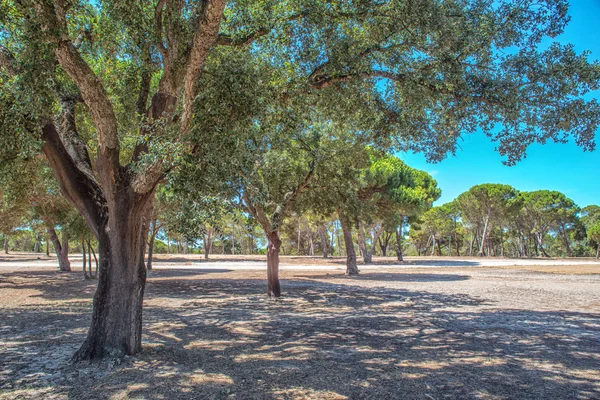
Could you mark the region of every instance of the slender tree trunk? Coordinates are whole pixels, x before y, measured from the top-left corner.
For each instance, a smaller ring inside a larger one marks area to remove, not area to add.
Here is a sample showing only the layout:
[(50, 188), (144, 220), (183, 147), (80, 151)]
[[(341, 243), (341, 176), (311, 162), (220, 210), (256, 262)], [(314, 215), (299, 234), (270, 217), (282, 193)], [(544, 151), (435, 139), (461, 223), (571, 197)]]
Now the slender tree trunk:
[(366, 241), (364, 229), (364, 225), (359, 220), (358, 227), (358, 235), (357, 235), (359, 251), (360, 256), (364, 258), (363, 259), (366, 263), (366, 252), (367, 254), (366, 245)]
[(91, 278), (88, 274), (86, 265), (87, 259), (86, 247), (84, 239), (81, 240), (82, 252), (82, 266), (84, 275), (84, 279), (89, 280), (87, 279), (91, 279)]
[(600, 244), (599, 242), (597, 246), (596, 259), (599, 259), (600, 257)]
[(565, 229), (561, 229), (561, 231), (563, 239), (563, 244), (564, 242), (567, 257), (571, 257), (571, 250), (570, 241), (568, 235), (568, 234)]
[(301, 235), (300, 222), (298, 225), (297, 248), (297, 253), (298, 257), (300, 255), (301, 245)]
[(71, 268), (70, 263), (68, 256), (69, 252), (69, 246), (65, 228), (63, 226), (61, 234), (62, 240), (62, 245), (54, 228), (47, 228), (47, 231), (51, 241), (52, 241), (58, 259), (59, 265), (59, 270), (62, 272), (71, 272)]
[(314, 243), (312, 237), (312, 232), (309, 232), (309, 254), (310, 256), (314, 256)]
[(381, 235), (378, 242), (383, 258), (387, 256), (387, 252), (389, 241), (391, 235), (389, 232), (385, 232), (385, 234), (382, 238)]
[(91, 279), (95, 279), (95, 277), (92, 270), (92, 247), (89, 240), (87, 240), (88, 252), (88, 272)]
[(354, 244), (352, 236), (351, 225), (351, 221), (345, 216), (340, 215), (340, 222), (343, 234), (346, 250), (347, 260), (346, 264), (347, 268), (346, 271), (346, 275), (358, 275), (359, 271), (357, 266), (357, 262), (356, 255), (354, 248)]
[(332, 226), (332, 233), (330, 247), (331, 252), (332, 256), (335, 256), (335, 242), (337, 238), (338, 250), (338, 256), (341, 248), (341, 245), (339, 237), (339, 233), (337, 227), (337, 223), (335, 220)]
[[(401, 222), (399, 228), (398, 226), (395, 230), (396, 242), (396, 250), (397, 260), (399, 261), (403, 261), (402, 243), (403, 223)], [(420, 257), (420, 246), (418, 249), (418, 254)]]
[(150, 238), (148, 245), (148, 249), (146, 267), (149, 270), (153, 269), (152, 268), (153, 258), (153, 252), (155, 243), (155, 239), (159, 229), (156, 228), (156, 220), (155, 218), (152, 222), (152, 228)]
[[(338, 252), (338, 256), (339, 255), (343, 254), (341, 252), (342, 247), (341, 245), (341, 241), (339, 233), (339, 229), (337, 229), (336, 234)], [(341, 220), (340, 222), (340, 230), (341, 228)], [(343, 233), (342, 231), (342, 235), (343, 237)]]
[(4, 244), (3, 249), (5, 254), (9, 254), (9, 244), (10, 236), (9, 234), (5, 234), (4, 239)]
[[(93, 273), (94, 278), (98, 278), (98, 274), (99, 266), (98, 259), (95, 251), (92, 245), (89, 246), (90, 251), (93, 256), (95, 264), (95, 270), (94, 275)], [(90, 274), (91, 272), (91, 266), (90, 268)]]
[(435, 236), (432, 235), (432, 245), (431, 256), (434, 256), (435, 254), (436, 239)]
[(480, 246), (478, 256), (482, 257), (483, 255), (484, 257), (484, 247), (486, 243), (487, 230), (490, 216), (488, 211), (488, 213), (485, 220)]
[(369, 249), (366, 248), (366, 244), (365, 243), (364, 263), (367, 264), (372, 264), (372, 259), (375, 247), (380, 235), (382, 230), (383, 230), (383, 226), (382, 224), (377, 227), (376, 227), (374, 236), (372, 237), (372, 241), (371, 245)]
[(268, 296), (281, 297), (281, 291), (279, 279), (279, 254), (281, 246), (281, 242), (278, 231), (268, 232), (267, 235), (268, 242), (267, 249), (267, 268)]
[(469, 246), (469, 256), (473, 256), (473, 252), (475, 236), (475, 232), (472, 232), (472, 235)]
[(323, 253), (323, 258), (328, 258), (329, 242), (326, 236), (325, 228), (321, 225), (317, 226), (317, 231), (319, 235), (320, 240)]
[(49, 238), (47, 234), (45, 239), (46, 245), (46, 256), (49, 257), (50, 255), (49, 242)]
[(543, 233), (539, 232), (541, 233), (536, 234), (536, 236), (538, 239), (539, 250), (544, 257), (550, 257), (546, 251), (543, 246)]
[(207, 233), (208, 234), (204, 235), (204, 257), (207, 261), (209, 259), (209, 255), (211, 251), (212, 247), (212, 240), (211, 231), (207, 229)]

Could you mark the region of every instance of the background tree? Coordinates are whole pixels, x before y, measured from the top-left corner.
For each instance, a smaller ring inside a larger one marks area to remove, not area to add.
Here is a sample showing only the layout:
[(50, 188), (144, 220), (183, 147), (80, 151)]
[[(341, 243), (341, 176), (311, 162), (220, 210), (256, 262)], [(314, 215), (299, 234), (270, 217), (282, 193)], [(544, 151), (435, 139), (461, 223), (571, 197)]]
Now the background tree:
[(529, 192), (522, 192), (518, 194), (522, 202), (522, 214), (525, 225), (530, 233), (535, 237), (536, 250), (544, 256), (549, 257), (549, 255), (544, 247), (544, 237), (550, 230), (557, 229), (557, 226), (565, 215), (569, 215), (576, 212), (577, 208), (573, 201), (569, 199), (563, 194), (557, 191), (541, 190)]
[(596, 259), (600, 258), (600, 222), (597, 221), (587, 229), (587, 233), (588, 239), (591, 242), (595, 242), (596, 244)]
[(474, 236), (479, 233), (479, 247), (478, 256), (484, 256), (488, 236), (492, 228), (499, 225), (500, 221), (506, 214), (511, 200), (516, 196), (517, 192), (512, 186), (497, 184), (483, 184), (474, 186), (464, 193), (458, 196), (457, 201), (463, 218), (471, 224), (471, 228)]

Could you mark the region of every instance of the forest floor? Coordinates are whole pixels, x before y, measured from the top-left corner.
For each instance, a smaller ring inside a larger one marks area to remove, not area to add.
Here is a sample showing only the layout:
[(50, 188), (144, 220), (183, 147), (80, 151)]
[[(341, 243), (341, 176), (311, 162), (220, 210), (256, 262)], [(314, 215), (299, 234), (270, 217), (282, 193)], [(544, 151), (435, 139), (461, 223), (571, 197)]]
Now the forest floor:
[[(95, 281), (83, 281), (81, 272), (57, 273), (56, 260), (35, 254), (0, 255), (0, 399), (428, 399), (599, 399), (600, 391), (600, 264), (596, 260), (550, 259), (410, 258), (399, 266), (390, 258), (377, 258), (375, 266), (360, 266), (360, 277), (343, 276), (343, 258), (328, 260), (306, 257), (283, 257), (281, 274), (284, 297), (276, 301), (265, 296), (265, 263), (261, 257), (217, 256), (207, 262), (196, 256), (160, 256), (150, 272), (145, 296), (143, 352), (125, 359), (72, 365), (68, 360), (84, 339), (89, 324)], [(80, 267), (75, 256), (73, 266)]]

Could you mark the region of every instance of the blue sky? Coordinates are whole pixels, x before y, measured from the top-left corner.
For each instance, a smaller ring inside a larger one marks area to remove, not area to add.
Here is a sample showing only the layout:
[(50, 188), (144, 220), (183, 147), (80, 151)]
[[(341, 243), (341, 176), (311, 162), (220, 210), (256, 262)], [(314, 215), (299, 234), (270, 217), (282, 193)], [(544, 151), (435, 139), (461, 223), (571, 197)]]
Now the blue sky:
[[(584, 152), (573, 143), (561, 144), (531, 145), (527, 152), (527, 157), (515, 166), (507, 167), (502, 164), (502, 157), (495, 152), (495, 144), (481, 133), (463, 136), (455, 156), (450, 156), (442, 162), (434, 164), (427, 163), (421, 154), (400, 153), (397, 155), (414, 168), (422, 169), (433, 175), (442, 191), (442, 197), (434, 204), (439, 205), (452, 200), (458, 195), (474, 185), (482, 183), (502, 183), (511, 185), (519, 190), (528, 191), (542, 189), (557, 190), (564, 193), (582, 207), (591, 204), (600, 204), (600, 131), (596, 138), (597, 148), (594, 152)], [(571, 0), (569, 12), (571, 21), (563, 34), (554, 40), (564, 43), (572, 43), (578, 52), (591, 50), (590, 60), (600, 60), (600, 0)], [(596, 93), (594, 97), (600, 98), (600, 94)]]

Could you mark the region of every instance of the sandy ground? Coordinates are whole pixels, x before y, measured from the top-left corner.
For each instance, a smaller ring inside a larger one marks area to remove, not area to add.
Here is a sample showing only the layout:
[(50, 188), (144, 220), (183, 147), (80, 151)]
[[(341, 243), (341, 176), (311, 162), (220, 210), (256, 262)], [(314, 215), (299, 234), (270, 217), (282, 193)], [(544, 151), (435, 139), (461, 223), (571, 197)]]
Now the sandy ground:
[(271, 300), (265, 296), (264, 263), (260, 257), (222, 256), (207, 262), (198, 257), (171, 256), (158, 258), (148, 280), (145, 303), (144, 350), (137, 356), (91, 364), (70, 365), (69, 358), (83, 340), (90, 320), (91, 300), (96, 282), (83, 281), (81, 272), (62, 274), (56, 272), (56, 261), (28, 253), (0, 257), (0, 399), (421, 399), (600, 399), (600, 264), (594, 260), (543, 260), (410, 258), (400, 266), (390, 258), (377, 260), (375, 266), (361, 266), (361, 277), (351, 278), (343, 276), (343, 258), (324, 261), (318, 258), (287, 257), (282, 260), (283, 299)]

